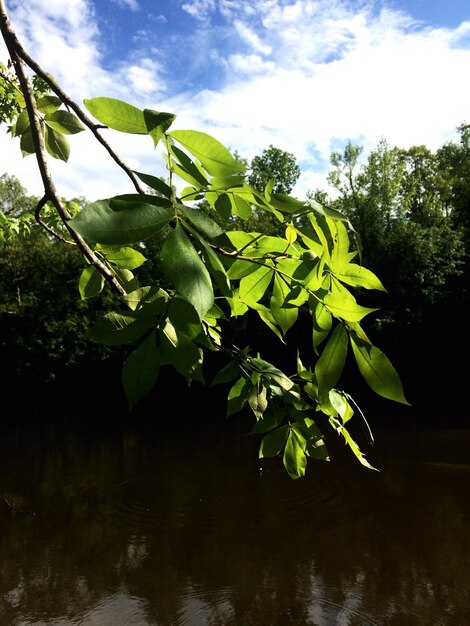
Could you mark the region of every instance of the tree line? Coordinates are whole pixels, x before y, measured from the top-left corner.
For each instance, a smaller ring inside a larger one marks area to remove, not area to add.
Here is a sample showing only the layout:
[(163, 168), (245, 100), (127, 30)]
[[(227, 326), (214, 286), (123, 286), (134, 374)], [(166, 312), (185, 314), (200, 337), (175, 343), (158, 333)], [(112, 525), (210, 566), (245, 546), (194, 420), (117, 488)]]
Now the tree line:
[[(394, 360), (405, 370), (410, 355), (432, 345), (435, 354), (454, 345), (449, 339), (452, 311), (469, 309), (470, 125), (462, 124), (458, 129), (458, 141), (448, 142), (434, 152), (423, 145), (406, 149), (392, 147), (384, 138), (365, 156), (361, 146), (348, 143), (342, 152), (332, 152), (330, 171), (327, 178), (331, 193), (314, 189), (308, 194), (316, 201), (347, 216), (362, 244), (362, 262), (381, 278), (386, 290), (367, 293), (368, 304), (380, 310), (367, 321), (368, 331), (393, 354)], [(93, 299), (77, 299), (78, 280), (83, 270), (83, 258), (74, 247), (61, 245), (34, 221), (34, 213), (39, 199), (30, 195), (18, 179), (5, 173), (0, 178), (0, 216), (4, 216), (0, 229), (2, 252), (0, 260), (0, 333), (2, 344), (4, 375), (30, 375), (36, 380), (51, 380), (66, 368), (85, 368), (116, 356), (116, 349), (88, 341), (86, 331), (111, 305), (114, 295), (106, 291)], [(272, 145), (247, 163), (246, 181), (262, 192), (269, 180), (274, 180), (276, 193), (290, 194), (300, 175), (300, 168), (294, 155)], [(226, 228), (280, 234), (283, 228), (270, 212), (255, 209), (247, 220), (233, 215), (229, 221), (219, 220)], [(159, 251), (164, 240), (164, 233), (158, 233), (144, 242), (144, 254), (148, 259), (137, 272), (142, 284), (146, 284), (148, 275), (159, 276), (162, 286), (167, 285), (158, 265)], [(244, 319), (238, 326), (238, 333), (259, 335), (260, 329), (251, 330)], [(82, 207), (88, 203), (84, 197), (68, 200), (69, 206)], [(207, 200), (196, 203), (201, 210), (210, 210)], [(459, 336), (466, 341), (467, 332), (464, 324)], [(452, 359), (458, 353), (458, 346), (453, 346)]]

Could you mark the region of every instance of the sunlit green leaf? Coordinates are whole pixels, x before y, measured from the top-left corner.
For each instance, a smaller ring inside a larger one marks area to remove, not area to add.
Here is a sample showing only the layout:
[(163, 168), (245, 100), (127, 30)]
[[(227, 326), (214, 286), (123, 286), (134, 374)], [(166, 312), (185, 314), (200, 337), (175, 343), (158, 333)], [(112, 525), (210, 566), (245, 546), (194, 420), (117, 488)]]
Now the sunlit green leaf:
[(105, 281), (100, 272), (94, 266), (88, 265), (83, 271), (79, 280), (79, 291), (80, 295), (83, 300), (89, 298), (94, 297), (100, 293), (104, 287)]
[(327, 293), (323, 299), (324, 303), (335, 317), (341, 318), (349, 322), (358, 322), (370, 313), (379, 309), (375, 308), (369, 308), (359, 305), (353, 295), (345, 289), (341, 287), (338, 291)]
[(254, 384), (247, 397), (248, 402), (257, 420), (261, 419), (268, 405), (267, 396), (267, 391), (266, 387), (257, 385)]
[[(175, 172), (188, 182), (192, 182), (198, 188), (202, 187), (204, 188), (209, 186), (207, 178), (197, 165), (197, 164), (193, 162), (187, 154), (177, 146), (172, 145), (168, 147), (170, 152), (180, 163), (175, 163), (178, 167), (172, 166)], [(183, 175), (184, 172), (187, 175)]]
[(370, 387), (378, 394), (384, 397), (404, 404), (409, 405), (408, 401), (405, 399), (401, 379), (386, 355), (376, 347), (363, 341), (354, 333), (350, 333), (350, 337), (354, 355), (360, 372)]
[(190, 130), (174, 130), (168, 134), (182, 145), (194, 156), (199, 160), (207, 172), (212, 176), (226, 176), (236, 174), (243, 170), (243, 166), (237, 161), (233, 157), (227, 148), (217, 140), (209, 135), (198, 131)]
[(352, 263), (349, 263), (343, 267), (341, 272), (335, 272), (335, 276), (342, 282), (355, 287), (363, 287), (367, 289), (373, 289), (382, 291), (386, 291), (382, 283), (374, 273), (363, 266)]
[(318, 382), (320, 395), (326, 398), (329, 390), (333, 388), (339, 380), (345, 364), (347, 354), (348, 342), (348, 335), (342, 324), (337, 324), (324, 348), (322, 353), (315, 366), (315, 374)]
[(145, 313), (155, 315), (159, 315), (165, 311), (169, 300), (169, 295), (162, 289), (155, 286), (144, 286), (146, 287), (141, 287), (125, 295), (123, 299), (132, 310), (145, 310)]
[(214, 279), (222, 294), (227, 297), (232, 297), (232, 291), (229, 279), (226, 270), (217, 254), (204, 239), (196, 234), (195, 237), (202, 252), (205, 263), (211, 275)]
[(228, 417), (241, 411), (246, 404), (248, 395), (252, 387), (251, 382), (243, 377), (241, 377), (234, 383), (229, 392), (227, 402), (227, 417)]
[(306, 470), (307, 462), (305, 451), (305, 446), (303, 446), (296, 432), (292, 429), (290, 429), (285, 446), (283, 457), (283, 464), (290, 477), (294, 479), (304, 476)]
[(286, 299), (289, 295), (290, 289), (289, 285), (277, 273), (274, 275), (273, 292), (270, 305), (270, 309), (274, 319), (281, 328), (284, 334), (294, 325), (298, 317), (298, 309), (295, 307), (284, 306)]
[(47, 126), (45, 127), (45, 146), (48, 153), (55, 158), (67, 162), (70, 154), (70, 146), (68, 140), (64, 136), (64, 135)]
[(122, 132), (134, 134), (148, 134), (148, 130), (143, 111), (132, 105), (118, 99), (103, 97), (99, 97), (91, 99), (85, 99), (84, 104), (90, 113), (101, 123), (112, 129)]
[(15, 128), (15, 136), (22, 136), (25, 132), (30, 131), (30, 124), (29, 115), (27, 109), (23, 109), (18, 117), (16, 121)]
[(294, 384), (291, 379), (280, 370), (267, 361), (258, 357), (250, 359), (250, 362), (257, 372), (270, 379), (270, 381), (284, 390), (287, 391), (291, 390)]
[(99, 251), (106, 257), (107, 261), (123, 269), (127, 269), (131, 270), (139, 267), (144, 264), (147, 260), (144, 255), (137, 250), (129, 247), (118, 247), (110, 246), (112, 247), (100, 246)]
[(45, 122), (46, 120), (47, 125), (60, 133), (69, 134), (75, 134), (84, 131), (85, 127), (75, 115), (65, 110), (60, 110), (47, 113), (44, 117)]
[(271, 282), (273, 275), (273, 268), (268, 266), (261, 266), (253, 272), (246, 276), (240, 280), (240, 298), (249, 305), (255, 304), (262, 298)]

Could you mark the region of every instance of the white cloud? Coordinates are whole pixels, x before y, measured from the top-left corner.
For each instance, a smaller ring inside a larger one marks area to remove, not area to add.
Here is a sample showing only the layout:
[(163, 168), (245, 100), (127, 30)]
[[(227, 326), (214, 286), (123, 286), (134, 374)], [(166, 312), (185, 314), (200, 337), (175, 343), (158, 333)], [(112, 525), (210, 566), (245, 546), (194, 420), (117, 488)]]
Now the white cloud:
[[(249, 159), (271, 144), (294, 153), (301, 164), (302, 174), (296, 192), (303, 193), (324, 181), (331, 151), (349, 140), (364, 145), (366, 151), (375, 146), (381, 137), (400, 147), (423, 144), (434, 149), (456, 136), (455, 127), (469, 119), (470, 83), (464, 79), (470, 66), (470, 22), (463, 22), (457, 29), (424, 28), (405, 14), (386, 9), (376, 12), (372, 1), (358, 4), (321, 0), (197, 0), (185, 2), (182, 9), (196, 19), (197, 54), (188, 46), (188, 67), (200, 61), (212, 72), (210, 90), (196, 80), (198, 87), (175, 95), (161, 76), (171, 76), (172, 65), (164, 65), (163, 57), (129, 51), (112, 71), (103, 68), (101, 54), (103, 46), (90, 3), (85, 0), (50, 0), (46, 3), (32, 0), (26, 11), (24, 3), (12, 2), (11, 20), (31, 52), (76, 99), (101, 95), (118, 97), (141, 106), (177, 113), (175, 128), (192, 128), (210, 133)], [(101, 148), (81, 134), (71, 138), (72, 152), (69, 164), (52, 163), (63, 195), (85, 195), (90, 198), (129, 191), (127, 180)], [(109, 133), (125, 161), (159, 176), (165, 170), (148, 139)], [(0, 172), (16, 173), (25, 186), (39, 180), (33, 173), (34, 158), (20, 159), (18, 145), (2, 150), (10, 140), (1, 138)]]
[(215, 10), (216, 6), (215, 0), (192, 0), (189, 2), (187, 2), (182, 5), (182, 9), (195, 18), (199, 20), (206, 20), (209, 16), (211, 12)]
[(263, 44), (259, 36), (245, 24), (238, 19), (234, 21), (234, 26), (236, 30), (240, 37), (250, 44), (250, 45), (255, 51), (259, 52), (264, 55), (268, 55), (273, 51), (270, 45)]
[(140, 7), (139, 6), (138, 0), (111, 0), (124, 8), (127, 8), (133, 11), (138, 11)]
[(253, 54), (246, 55), (238, 54), (232, 54), (228, 60), (228, 64), (237, 74), (248, 74), (252, 75), (257, 74), (268, 74), (275, 70), (276, 66), (273, 62), (263, 60), (259, 55)]

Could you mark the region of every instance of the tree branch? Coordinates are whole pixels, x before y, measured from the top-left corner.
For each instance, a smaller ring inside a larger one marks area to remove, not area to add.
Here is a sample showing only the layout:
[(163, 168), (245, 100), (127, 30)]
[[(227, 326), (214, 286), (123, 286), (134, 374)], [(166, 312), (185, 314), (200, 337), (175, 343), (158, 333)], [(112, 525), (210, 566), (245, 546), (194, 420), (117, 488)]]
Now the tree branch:
[[(77, 116), (93, 134), (99, 143), (101, 143), (111, 157), (116, 163), (127, 175), (131, 180), (135, 188), (138, 193), (145, 193), (133, 171), (125, 164), (99, 132), (100, 128), (107, 128), (104, 126), (98, 125), (85, 114), (79, 105), (72, 100), (62, 89), (57, 83), (26, 51), (17, 37), (7, 15), (4, 3), (4, 0), (0, 0), (0, 17), (2, 24), (2, 34), (5, 40), (8, 38), (17, 56), (38, 76), (49, 85), (51, 89), (62, 101), (66, 106), (74, 111)], [(11, 55), (10, 47), (6, 41), (9, 50)]]
[(0, 29), (11, 58), (25, 101), (31, 126), (31, 132), (34, 145), (36, 158), (47, 198), (51, 201), (68, 230), (73, 240), (80, 249), (85, 257), (102, 275), (119, 295), (126, 295), (125, 290), (111, 271), (96, 255), (93, 250), (84, 239), (69, 226), (67, 222), (72, 218), (58, 194), (49, 171), (47, 156), (40, 125), (40, 120), (32, 87), (23, 61), (17, 51), (18, 41), (10, 23), (6, 10), (4, 0), (0, 0)]

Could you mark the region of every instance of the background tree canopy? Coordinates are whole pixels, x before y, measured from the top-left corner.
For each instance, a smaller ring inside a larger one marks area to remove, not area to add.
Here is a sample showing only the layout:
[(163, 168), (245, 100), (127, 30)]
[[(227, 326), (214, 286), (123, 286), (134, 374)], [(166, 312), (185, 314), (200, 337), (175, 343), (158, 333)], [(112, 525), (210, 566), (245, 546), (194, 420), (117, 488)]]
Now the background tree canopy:
[[(38, 350), (48, 358), (41, 369), (53, 375), (54, 358), (69, 367), (86, 358), (102, 359), (117, 352), (123, 359), (122, 386), (131, 412), (153, 390), (162, 370), (171, 368), (190, 384), (224, 385), (228, 388), (226, 416), (250, 410), (254, 420), (253, 433), (261, 438), (259, 457), (280, 456), (291, 478), (303, 477), (309, 459), (328, 460), (326, 432), (340, 436), (360, 462), (371, 469), (350, 425), (361, 424), (367, 442), (374, 440), (362, 409), (340, 382), (352, 364), (369, 388), (379, 396), (407, 406), (400, 376), (385, 353), (377, 347), (378, 330), (387, 326), (395, 333), (402, 325), (421, 323), (431, 305), (444, 301), (448, 284), (458, 279), (466, 262), (465, 187), (455, 146), (446, 146), (435, 156), (422, 146), (405, 151), (390, 147), (383, 140), (360, 166), (361, 148), (348, 144), (343, 154), (333, 153), (330, 181), (339, 194), (334, 200), (314, 192), (302, 200), (289, 195), (301, 172), (294, 156), (271, 145), (249, 165), (211, 136), (199, 130), (174, 129), (176, 114), (138, 107), (114, 98), (100, 97), (85, 100), (83, 107), (72, 101), (51, 76), (29, 57), (14, 33), (1, 0), (0, 27), (10, 55), (10, 67), (1, 66), (0, 118), (25, 156), (35, 156), (44, 183), (44, 197), (30, 199), (17, 181), (6, 174), (2, 179), (2, 280), (7, 283), (2, 308), (4, 346), (13, 357), (14, 370), (41, 370), (34, 361)], [(50, 158), (68, 161), (75, 133), (91, 132), (129, 177), (130, 192), (110, 198), (64, 200), (57, 191), (47, 164)], [(124, 133), (146, 135), (152, 147), (162, 146), (169, 177), (165, 181), (150, 172), (133, 171), (122, 161), (104, 137), (108, 128)], [(464, 126), (459, 150), (469, 149)], [(386, 290), (377, 269), (389, 280)]]

